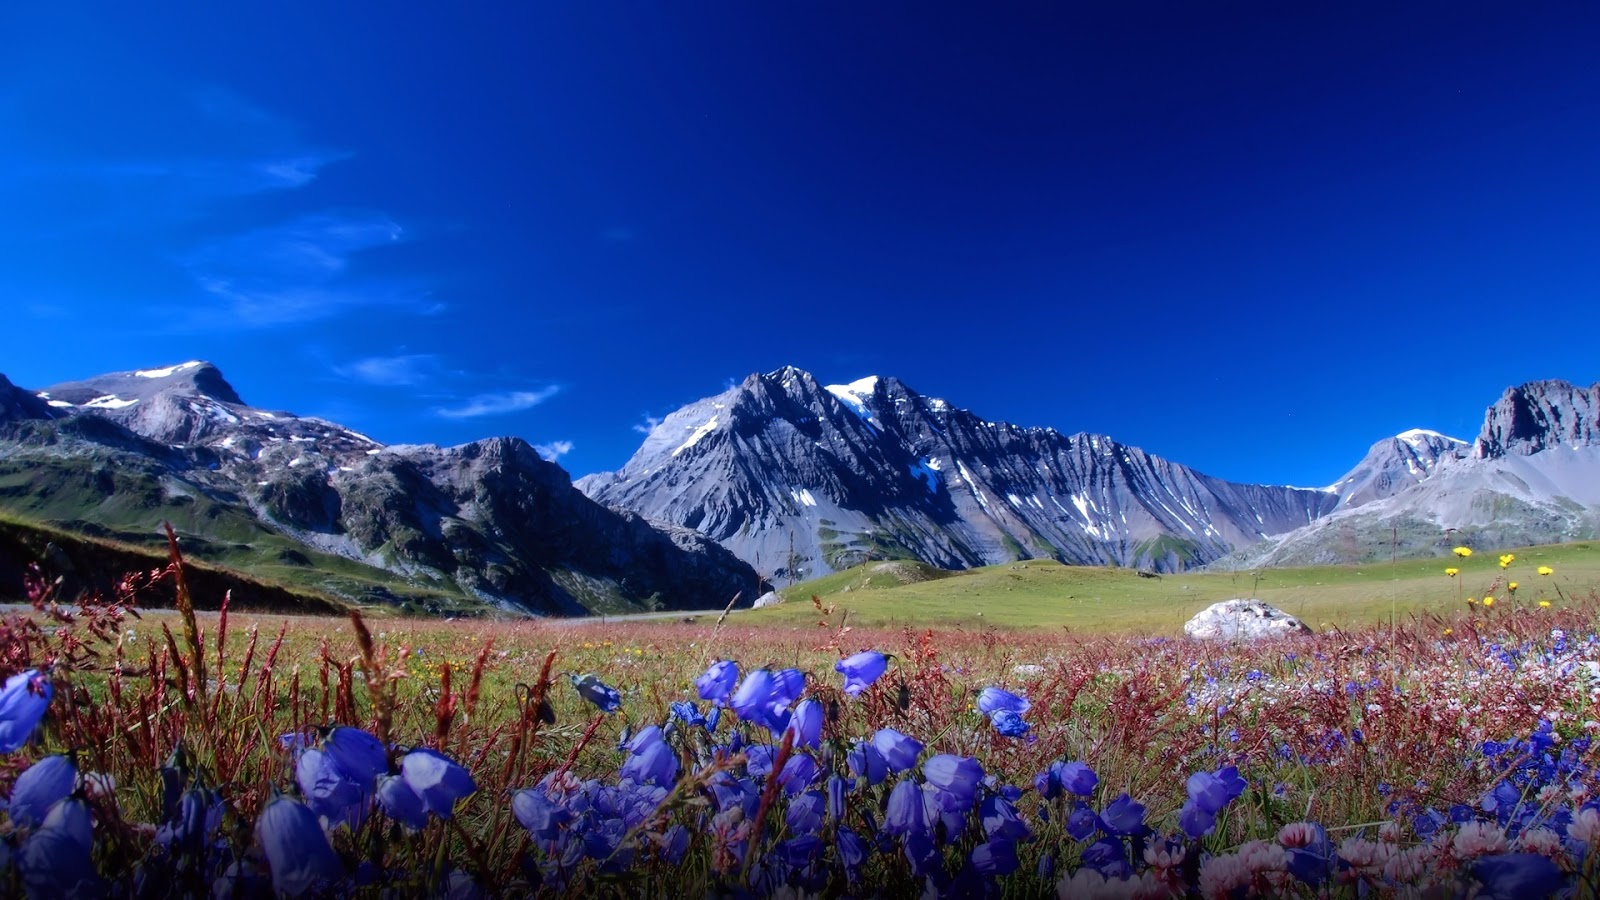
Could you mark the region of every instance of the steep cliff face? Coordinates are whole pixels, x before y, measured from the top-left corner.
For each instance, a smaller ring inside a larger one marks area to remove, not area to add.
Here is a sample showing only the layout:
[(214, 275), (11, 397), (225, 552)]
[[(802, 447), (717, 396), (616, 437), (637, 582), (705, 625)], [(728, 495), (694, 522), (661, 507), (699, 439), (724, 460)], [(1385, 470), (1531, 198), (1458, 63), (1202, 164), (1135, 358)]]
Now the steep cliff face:
[(781, 579), (812, 577), (873, 557), (908, 557), (951, 569), (1042, 556), (1074, 563), (1112, 563), (1170, 570), (1208, 561), (1242, 544), (1304, 524), (1335, 508), (1333, 492), (1223, 482), (1100, 435), (1070, 434), (988, 421), (939, 399), (923, 397), (895, 378), (872, 378), (825, 387), (804, 371), (789, 368), (750, 377), (734, 389), (679, 409), (659, 424), (621, 470), (580, 479), (578, 487), (606, 504), (698, 530), (726, 546), (762, 572)]
[(1573, 448), (1600, 446), (1600, 382), (1585, 388), (1558, 379), (1532, 382), (1510, 389), (1487, 411), (1484, 424), (1474, 447), (1474, 456), (1490, 459), (1512, 455), (1531, 455), (1547, 449), (1564, 446)]
[(244, 546), (265, 535), (392, 574), (401, 579), (507, 610), (549, 614), (722, 607), (738, 594), (748, 602), (760, 594), (756, 573), (720, 545), (683, 529), (655, 527), (640, 517), (603, 508), (574, 489), (566, 472), (517, 438), (494, 438), (450, 448), (384, 445), (326, 420), (249, 407), (211, 364), (192, 362), (164, 368), (106, 375), (51, 387), (36, 396), (0, 386), (0, 421), (13, 406), (26, 412), (0, 441), (0, 501), (20, 510), (90, 527), (148, 530), (173, 517), (196, 541)]
[(55, 417), (55, 412), (46, 399), (36, 396), (13, 385), (4, 375), (0, 375), (0, 424), (30, 419), (46, 419)]

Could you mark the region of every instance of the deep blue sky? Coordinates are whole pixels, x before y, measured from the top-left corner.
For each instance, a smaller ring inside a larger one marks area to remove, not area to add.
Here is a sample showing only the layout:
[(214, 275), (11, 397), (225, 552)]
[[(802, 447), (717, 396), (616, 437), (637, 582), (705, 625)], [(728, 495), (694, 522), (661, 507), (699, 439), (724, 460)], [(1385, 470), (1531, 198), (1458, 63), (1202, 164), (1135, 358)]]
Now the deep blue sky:
[(1421, 425), (1470, 438), (1504, 386), (1541, 377), (1600, 380), (1600, 3), (1274, 3), (1215, 3), (725, 3), (333, 4), (317, 3), (7, 4), (0, 12), (0, 371), (26, 386), (204, 357), (217, 363), (249, 403), (334, 418), (382, 440), (451, 443), (503, 433), (570, 450), (560, 461), (575, 475), (618, 466), (639, 444), (638, 425), (753, 372), (797, 364), (829, 383), (884, 373), (992, 419), (1103, 433), (1226, 478), (1296, 484), (1331, 483), (1378, 437)]

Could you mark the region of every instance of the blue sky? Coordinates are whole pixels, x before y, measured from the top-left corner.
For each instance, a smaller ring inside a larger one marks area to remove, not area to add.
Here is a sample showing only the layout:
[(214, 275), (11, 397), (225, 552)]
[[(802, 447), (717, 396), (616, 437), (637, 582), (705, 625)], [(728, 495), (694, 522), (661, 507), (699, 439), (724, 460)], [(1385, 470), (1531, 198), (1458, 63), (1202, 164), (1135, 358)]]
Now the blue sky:
[(249, 403), (334, 418), (381, 440), (450, 443), (510, 433), (546, 447), (575, 475), (618, 466), (637, 447), (643, 423), (751, 373), (796, 364), (829, 383), (884, 373), (992, 419), (1104, 433), (1224, 478), (1295, 484), (1331, 483), (1377, 438), (1419, 425), (1470, 438), (1503, 387), (1535, 378), (1599, 379), (1600, 271), (1600, 5), (1451, 3), (561, 4), (289, 4), (10, 4), (0, 11), (0, 370), (24, 386), (199, 358), (215, 361)]

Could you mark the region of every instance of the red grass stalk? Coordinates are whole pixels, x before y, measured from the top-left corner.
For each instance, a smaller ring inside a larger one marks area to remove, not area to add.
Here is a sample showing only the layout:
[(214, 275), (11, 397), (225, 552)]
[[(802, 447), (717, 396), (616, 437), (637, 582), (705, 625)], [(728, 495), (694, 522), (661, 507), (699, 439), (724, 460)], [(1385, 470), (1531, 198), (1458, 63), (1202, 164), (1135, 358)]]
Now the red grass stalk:
[(175, 637), (164, 622), (161, 627), (168, 647), (169, 657), (178, 670), (178, 685), (180, 694), (186, 706), (193, 706), (194, 697), (189, 670), (177, 646)]
[(184, 572), (183, 560), (176, 535), (171, 525), (168, 521), (164, 526), (168, 540), (170, 563), (169, 569), (174, 580), (176, 591), (176, 604), (182, 620), (189, 654), (188, 667), (194, 674), (194, 698), (204, 702), (206, 690), (203, 638), (194, 614), (192, 599)]
[(781, 779), (780, 775), (792, 752), (796, 730), (786, 729), (779, 750), (773, 761), (771, 772), (762, 794), (753, 824), (741, 872), (741, 879), (747, 881), (751, 864), (760, 851), (760, 844), (764, 821), (776, 797)]
[(385, 664), (386, 653), (376, 645), (370, 631), (358, 611), (352, 608), (349, 613), (363, 665), (363, 672), (370, 701), (373, 707), (374, 734), (384, 745), (388, 745), (393, 715), (393, 705), (392, 687), (386, 679)]
[(449, 731), (456, 712), (456, 699), (451, 690), (451, 667), (447, 661), (442, 667), (440, 679), (440, 695), (435, 707), (435, 729), (432, 742), (434, 747), (442, 750), (448, 737)]

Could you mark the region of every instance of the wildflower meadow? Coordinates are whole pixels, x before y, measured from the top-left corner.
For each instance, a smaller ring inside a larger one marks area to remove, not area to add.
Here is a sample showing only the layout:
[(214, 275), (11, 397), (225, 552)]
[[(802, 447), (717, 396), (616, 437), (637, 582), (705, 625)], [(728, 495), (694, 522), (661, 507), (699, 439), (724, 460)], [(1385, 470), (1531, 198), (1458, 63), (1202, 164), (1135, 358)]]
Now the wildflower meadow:
[[(1581, 897), (1600, 890), (1600, 807), (1593, 742), (1600, 727), (1600, 597), (1563, 591), (1547, 567), (1524, 574), (1513, 556), (1493, 567), (1460, 552), (1440, 578), (1477, 579), (1458, 613), (1256, 644), (1207, 643), (1156, 636), (1082, 636), (1063, 631), (856, 630), (819, 603), (814, 626), (758, 627), (743, 620), (609, 624), (248, 617), (195, 611), (175, 540), (169, 567), (128, 576), (112, 597), (65, 598), (36, 578), (27, 608), (0, 622), (0, 894), (31, 897), (913, 897)], [(140, 594), (164, 578), (177, 582), (177, 612), (141, 611)]]

